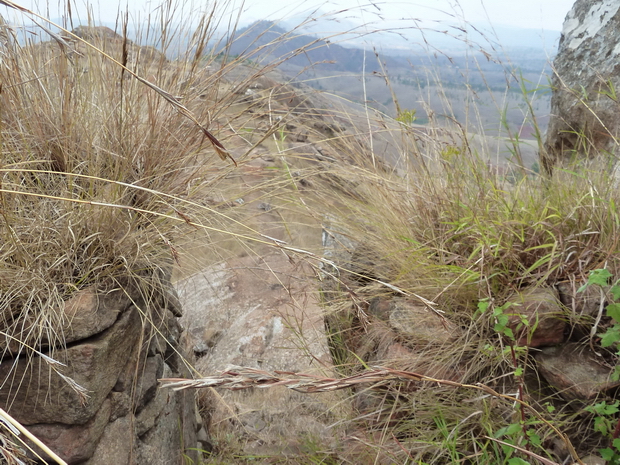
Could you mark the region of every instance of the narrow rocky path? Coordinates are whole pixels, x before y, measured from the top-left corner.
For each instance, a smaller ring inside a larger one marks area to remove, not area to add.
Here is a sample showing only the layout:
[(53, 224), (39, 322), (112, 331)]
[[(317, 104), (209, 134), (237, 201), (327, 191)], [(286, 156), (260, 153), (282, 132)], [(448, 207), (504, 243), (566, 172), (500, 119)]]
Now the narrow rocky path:
[[(256, 368), (318, 374), (333, 376), (333, 369), (324, 327), (323, 310), (319, 305), (316, 275), (309, 264), (288, 255), (282, 250), (263, 244), (250, 251), (241, 248), (237, 255), (216, 265), (207, 267), (179, 281), (176, 285), (184, 311), (182, 322), (188, 332), (197, 360), (194, 368), (203, 376), (216, 374), (232, 365)], [(346, 409), (341, 394), (306, 395), (281, 387), (265, 390), (202, 392), (212, 406), (210, 431), (220, 448), (225, 437), (247, 455), (293, 457), (304, 453), (309, 444), (332, 442), (335, 435), (330, 425), (338, 421), (330, 408)], [(291, 229), (284, 226), (277, 202), (267, 203), (261, 192), (256, 191), (244, 199), (242, 208), (250, 210), (252, 221), (259, 232), (280, 240), (291, 241)], [(269, 162), (257, 158), (240, 177), (241, 184), (253, 186), (263, 181), (259, 168), (268, 168), (273, 159), (268, 157)], [(304, 242), (320, 242), (320, 228), (301, 228), (294, 240)]]

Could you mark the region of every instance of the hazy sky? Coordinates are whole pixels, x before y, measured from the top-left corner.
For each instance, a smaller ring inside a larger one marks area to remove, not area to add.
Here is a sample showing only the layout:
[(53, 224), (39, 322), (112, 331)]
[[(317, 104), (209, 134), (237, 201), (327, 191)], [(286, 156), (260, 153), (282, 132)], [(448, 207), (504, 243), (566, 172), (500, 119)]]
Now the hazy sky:
[[(430, 21), (440, 21), (450, 24), (457, 24), (463, 21), (475, 23), (490, 23), (497, 26), (501, 25), (560, 31), (564, 19), (575, 0), (521, 0), (517, 1), (503, 0), (387, 0), (372, 2), (361, 0), (296, 1), (278, 0), (246, 0), (242, 7), (241, 22), (246, 23), (258, 19), (282, 19), (287, 16), (308, 13), (319, 7), (323, 12), (331, 12), (343, 9), (350, 9), (344, 15), (350, 21), (360, 20), (378, 25), (383, 22), (389, 27), (404, 25), (413, 18)], [(85, 18), (85, 3), (90, 4), (96, 19), (106, 22), (114, 21), (120, 4), (123, 9), (127, 7), (135, 20), (142, 19), (155, 12), (161, 0), (97, 0), (88, 2), (81, 0), (70, 0), (74, 10), (78, 10), (81, 17)], [(50, 17), (58, 17), (58, 5), (65, 5), (67, 0), (13, 0), (16, 4), (42, 12), (49, 10)], [(167, 2), (194, 14), (213, 5), (211, 0), (169, 0)], [(239, 11), (241, 0), (218, 0), (218, 4), (228, 12)], [(5, 9), (1, 8), (0, 13), (5, 14)], [(9, 20), (14, 16), (8, 13)]]

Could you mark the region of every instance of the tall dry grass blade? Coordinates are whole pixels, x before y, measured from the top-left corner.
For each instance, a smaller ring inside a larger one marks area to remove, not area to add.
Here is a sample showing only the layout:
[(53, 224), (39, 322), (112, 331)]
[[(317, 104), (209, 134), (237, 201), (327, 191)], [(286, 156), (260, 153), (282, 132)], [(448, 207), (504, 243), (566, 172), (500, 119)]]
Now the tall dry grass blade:
[[(22, 12), (36, 17), (56, 27), (77, 41), (81, 42), (106, 58), (137, 80), (157, 93), (173, 106), (184, 116), (194, 123), (202, 132), (212, 145), (216, 152), (222, 160), (229, 158), (237, 167), (237, 162), (219, 140), (197, 120), (195, 116), (173, 95), (139, 75), (91, 43), (43, 16), (26, 8), (14, 3), (9, 0), (0, 0), (0, 4), (4, 5)], [(57, 35), (52, 33), (45, 28), (42, 28), (58, 41)], [(61, 38), (61, 45), (64, 41)]]
[(487, 436), (483, 436), (487, 439), (498, 443), (505, 446), (510, 447), (523, 453), (539, 461), (545, 465), (562, 465), (558, 463), (541, 456), (521, 447), (502, 441), (498, 439)]
[(197, 379), (164, 378), (159, 380), (162, 387), (178, 390), (212, 387), (217, 387), (233, 390), (238, 390), (254, 388), (268, 388), (278, 386), (283, 386), (302, 393), (312, 393), (329, 392), (349, 388), (363, 383), (382, 384), (389, 381), (420, 382), (426, 382), (459, 388), (472, 389), (484, 392), (494, 397), (518, 404), (525, 408), (556, 433), (565, 444), (574, 460), (581, 465), (583, 464), (569, 438), (550, 422), (541, 415), (536, 409), (526, 402), (516, 397), (500, 393), (487, 386), (480, 383), (475, 385), (461, 383), (449, 380), (432, 378), (418, 373), (392, 369), (387, 367), (376, 367), (352, 376), (341, 378), (327, 378), (315, 375), (281, 371), (270, 372), (248, 367), (232, 367), (220, 374)]

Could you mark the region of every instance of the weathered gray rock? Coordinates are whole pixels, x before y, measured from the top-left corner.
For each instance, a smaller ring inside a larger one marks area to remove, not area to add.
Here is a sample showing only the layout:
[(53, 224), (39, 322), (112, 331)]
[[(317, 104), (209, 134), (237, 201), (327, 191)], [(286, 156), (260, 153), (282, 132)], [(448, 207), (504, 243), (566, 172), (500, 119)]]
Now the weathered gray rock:
[(203, 356), (209, 353), (211, 349), (215, 346), (222, 335), (222, 331), (216, 327), (210, 326), (203, 326), (194, 328), (187, 334), (191, 341), (190, 343), (196, 356)]
[(14, 415), (17, 420), (26, 425), (41, 423), (58, 423), (77, 425), (86, 423), (95, 415), (114, 386), (131, 350), (142, 330), (142, 325), (137, 309), (126, 311), (116, 324), (98, 335), (64, 350), (56, 350), (51, 356), (67, 366), (56, 368), (60, 373), (69, 377), (88, 391), (89, 398), (83, 400), (54, 369), (39, 357), (34, 357), (30, 360), (26, 357), (19, 358), (13, 363), (6, 361), (0, 364), (0, 379), (5, 385), (0, 391), (0, 405)]
[(602, 457), (594, 455), (586, 455), (588, 456), (582, 458), (581, 461), (582, 461), (584, 465), (606, 465), (607, 461), (602, 458)]
[(98, 443), (94, 452), (85, 465), (106, 465), (114, 463), (119, 464), (135, 465), (139, 463), (135, 458), (135, 440), (132, 422), (134, 418), (130, 415), (117, 419), (108, 425)]
[(408, 347), (398, 342), (393, 342), (386, 346), (380, 347), (376, 354), (369, 362), (370, 365), (388, 366), (397, 369), (412, 372), (437, 379), (444, 379), (459, 382), (463, 379), (465, 373), (464, 369), (453, 360), (430, 359), (426, 353), (422, 352), (416, 352), (416, 349)]
[[(97, 446), (98, 442), (110, 420), (111, 410), (111, 402), (107, 399), (92, 419), (84, 425), (66, 425), (59, 423), (31, 425), (28, 430), (36, 437), (69, 463), (78, 463), (88, 459), (93, 455)], [(38, 454), (43, 454), (39, 450)]]
[[(508, 326), (512, 330), (519, 345), (526, 345), (530, 347), (543, 347), (558, 344), (564, 341), (564, 334), (567, 323), (564, 318), (563, 311), (555, 291), (550, 288), (539, 288), (525, 291), (509, 301), (514, 304), (506, 309), (506, 313), (510, 315)], [(525, 319), (527, 324), (522, 323)]]
[(197, 464), (197, 454), (195, 450), (188, 450), (197, 447), (195, 416), (194, 392), (186, 391), (173, 394), (166, 392), (166, 401), (163, 409), (153, 427), (140, 437), (137, 447), (137, 463), (141, 465), (173, 465), (179, 463), (184, 463), (183, 458), (184, 454)]
[(302, 129), (300, 130), (294, 134), (294, 141), (304, 143), (308, 141), (309, 136), (309, 132), (306, 129)]
[(125, 310), (131, 306), (132, 302), (126, 291), (118, 288), (106, 289), (98, 289), (91, 287), (77, 293), (69, 300), (61, 304), (57, 310), (59, 317), (54, 333), (55, 340), (50, 340), (49, 334), (45, 333), (40, 335), (36, 329), (38, 322), (21, 320), (6, 328), (6, 333), (14, 336), (14, 338), (0, 338), (0, 349), (7, 348), (15, 356), (23, 350), (23, 345), (17, 343), (16, 339), (28, 343), (36, 341), (40, 347), (45, 349), (51, 345), (58, 347), (62, 347), (72, 342), (85, 339), (96, 334), (100, 333), (111, 326)]
[(605, 296), (601, 294), (601, 289), (597, 286), (590, 286), (586, 288), (581, 292), (577, 292), (581, 285), (574, 284), (569, 282), (562, 282), (557, 285), (560, 300), (564, 306), (570, 310), (576, 316), (585, 316), (596, 317), (601, 309), (601, 303), (605, 303)]
[(390, 299), (376, 298), (371, 300), (368, 310), (369, 314), (381, 321), (387, 322), (394, 332), (394, 339), (404, 339), (416, 346), (425, 346), (429, 344), (442, 344), (452, 342), (461, 335), (459, 329), (455, 324), (424, 306), (402, 297), (395, 297)]
[[(195, 368), (204, 375), (218, 373), (231, 365), (248, 366), (262, 369), (334, 375), (329, 368), (331, 359), (324, 329), (323, 310), (317, 305), (311, 285), (313, 277), (308, 270), (294, 264), (281, 254), (265, 251), (258, 256), (251, 255), (230, 260), (225, 266), (217, 266), (206, 269), (177, 283), (185, 314), (182, 321), (186, 325), (196, 347), (196, 336), (202, 336), (208, 349), (196, 363)], [(330, 421), (329, 405), (342, 405), (336, 399), (341, 393), (327, 393), (320, 396), (309, 396), (289, 390), (221, 391), (222, 402), (216, 402), (210, 416), (219, 429), (233, 435), (243, 444), (244, 451), (249, 454), (277, 454), (299, 438), (304, 436), (330, 438), (334, 430), (328, 428)], [(150, 457), (151, 449), (145, 449), (144, 454)]]
[(406, 299), (400, 298), (393, 298), (388, 307), (388, 320), (391, 327), (401, 336), (417, 345), (436, 344), (444, 344), (455, 340), (459, 335), (458, 328), (452, 322), (440, 316), (424, 306), (416, 304)]
[(535, 355), (539, 372), (547, 381), (553, 387), (558, 391), (561, 396), (567, 400), (587, 400), (596, 398), (601, 392), (616, 386), (620, 383), (610, 381), (611, 370), (597, 363), (597, 355), (593, 353), (589, 347), (576, 343), (568, 343), (560, 346), (544, 348), (541, 352)]
[[(169, 391), (164, 389), (157, 389), (154, 398), (147, 404), (146, 404), (136, 416), (135, 426), (138, 436), (141, 436), (155, 426), (159, 417), (163, 412), (166, 405), (168, 403)], [(163, 371), (159, 378), (167, 378), (172, 376), (172, 373), (168, 365), (163, 365)]]
[(565, 19), (557, 55), (554, 61), (555, 74), (552, 81), (553, 89), (550, 119), (545, 146), (546, 153), (541, 154), (542, 167), (549, 173), (556, 163), (563, 162), (574, 157), (592, 156), (602, 151), (618, 154), (617, 141), (620, 136), (620, 120), (617, 116), (618, 102), (615, 91), (620, 88), (619, 60), (620, 56), (620, 3), (613, 0), (577, 0)]

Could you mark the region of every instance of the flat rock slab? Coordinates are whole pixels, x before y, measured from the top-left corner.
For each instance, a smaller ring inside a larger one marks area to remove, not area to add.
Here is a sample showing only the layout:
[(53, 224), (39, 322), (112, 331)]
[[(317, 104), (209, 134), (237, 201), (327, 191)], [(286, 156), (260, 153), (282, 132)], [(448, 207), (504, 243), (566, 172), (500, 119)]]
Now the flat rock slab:
[[(194, 367), (203, 375), (213, 375), (233, 365), (265, 369), (319, 374), (334, 376), (323, 320), (323, 311), (317, 303), (314, 280), (301, 263), (295, 263), (281, 252), (271, 250), (260, 257), (252, 256), (234, 258), (226, 264), (206, 269), (178, 283), (177, 288), (184, 310), (182, 321), (191, 337), (209, 339), (204, 341), (193, 341), (195, 347), (201, 347), (199, 359)], [(330, 423), (329, 404), (333, 406), (335, 393), (315, 395), (300, 394), (285, 388), (276, 387), (235, 392), (220, 390), (221, 401), (212, 417), (212, 424), (219, 423), (218, 428), (227, 424), (244, 445), (246, 453), (261, 453), (266, 446), (272, 453), (274, 447), (289, 447), (302, 436), (331, 438), (333, 433), (326, 427)]]
[(560, 394), (565, 400), (587, 400), (595, 398), (603, 391), (619, 385), (620, 383), (610, 381), (611, 370), (596, 362), (600, 357), (593, 353), (589, 347), (575, 343), (568, 343), (560, 346), (544, 348), (541, 352), (535, 355), (539, 372)]

